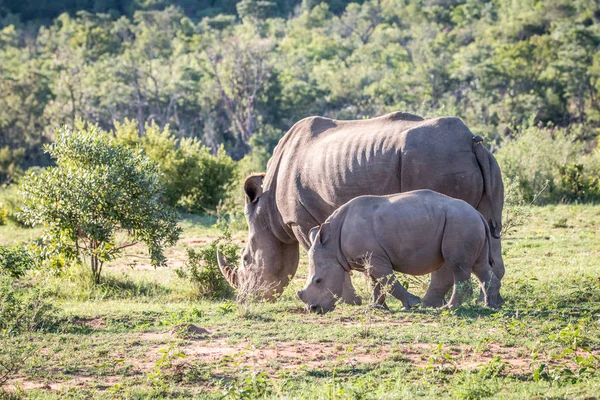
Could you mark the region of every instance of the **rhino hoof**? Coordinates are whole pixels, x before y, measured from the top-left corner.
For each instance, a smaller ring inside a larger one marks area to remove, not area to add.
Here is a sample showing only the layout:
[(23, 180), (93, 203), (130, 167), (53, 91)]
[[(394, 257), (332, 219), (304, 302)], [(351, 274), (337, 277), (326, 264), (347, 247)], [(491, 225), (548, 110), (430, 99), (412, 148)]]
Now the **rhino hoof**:
[(374, 309), (379, 310), (389, 311), (389, 308), (386, 303), (379, 304), (373, 303), (371, 303), (370, 306), (370, 308)]
[(408, 293), (406, 301), (403, 302), (403, 305), (405, 309), (409, 309), (421, 303), (421, 299), (417, 296)]
[(428, 297), (427, 296), (423, 299), (422, 304), (424, 307), (433, 308), (439, 308), (444, 306), (445, 302), (443, 297), (440, 298)]

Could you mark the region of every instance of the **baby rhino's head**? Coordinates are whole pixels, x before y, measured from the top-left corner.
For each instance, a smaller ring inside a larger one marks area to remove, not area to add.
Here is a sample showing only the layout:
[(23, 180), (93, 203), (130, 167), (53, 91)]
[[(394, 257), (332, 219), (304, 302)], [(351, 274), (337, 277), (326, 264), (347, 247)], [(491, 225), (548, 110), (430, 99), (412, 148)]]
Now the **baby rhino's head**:
[(306, 303), (309, 311), (313, 312), (324, 313), (333, 310), (337, 301), (342, 295), (345, 276), (345, 271), (339, 262), (337, 256), (337, 249), (334, 248), (336, 241), (330, 240), (329, 224), (325, 223), (320, 227), (316, 227), (311, 230), (309, 235), (311, 244), (311, 247), (308, 253), (309, 259), (309, 269), (306, 287), (297, 293), (301, 300)]

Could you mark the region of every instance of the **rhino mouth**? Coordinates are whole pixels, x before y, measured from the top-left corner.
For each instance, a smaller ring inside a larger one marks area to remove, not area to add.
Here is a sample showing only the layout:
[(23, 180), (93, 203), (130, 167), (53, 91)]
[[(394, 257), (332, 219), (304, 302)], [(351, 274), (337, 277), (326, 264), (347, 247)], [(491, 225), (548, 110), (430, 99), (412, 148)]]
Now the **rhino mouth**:
[(327, 309), (317, 304), (311, 304), (307, 305), (308, 312), (319, 314), (324, 314), (329, 311), (332, 311), (329, 309)]

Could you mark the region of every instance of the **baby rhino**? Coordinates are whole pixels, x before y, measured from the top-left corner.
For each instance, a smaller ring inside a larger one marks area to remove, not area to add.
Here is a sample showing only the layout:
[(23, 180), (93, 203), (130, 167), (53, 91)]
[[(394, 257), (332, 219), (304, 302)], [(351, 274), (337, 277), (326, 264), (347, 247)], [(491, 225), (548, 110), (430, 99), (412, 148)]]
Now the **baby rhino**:
[(376, 306), (385, 308), (385, 291), (389, 292), (403, 303), (404, 307), (409, 308), (420, 302), (419, 298), (409, 293), (394, 277), (394, 271), (412, 275), (424, 275), (437, 270), (445, 264), (451, 267), (454, 277), (454, 289), (446, 308), (455, 308), (461, 304), (461, 296), (468, 287), (467, 282), (472, 270), (482, 284), (486, 303), (489, 307), (498, 308), (500, 283), (491, 267), (489, 227), (481, 214), (466, 202), (448, 197), (430, 190), (418, 190), (387, 196), (363, 196), (355, 198), (338, 209), (319, 227), (310, 230), (309, 271), (306, 287), (297, 293), (311, 312), (327, 312), (335, 307), (336, 299), (341, 298), (345, 273), (352, 270), (365, 271), (374, 283), (373, 300)]

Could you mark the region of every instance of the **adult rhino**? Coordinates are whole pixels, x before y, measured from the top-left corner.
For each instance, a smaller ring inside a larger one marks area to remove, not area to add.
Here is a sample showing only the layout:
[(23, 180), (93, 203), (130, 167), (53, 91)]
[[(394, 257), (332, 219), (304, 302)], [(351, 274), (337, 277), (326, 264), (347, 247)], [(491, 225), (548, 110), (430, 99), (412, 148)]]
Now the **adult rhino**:
[[(282, 137), (268, 163), (266, 173), (249, 176), (244, 183), (245, 199), (245, 213), (249, 228), (248, 242), (238, 269), (232, 267), (218, 254), (219, 267), (229, 283), (235, 287), (247, 287), (262, 288), (262, 296), (270, 299), (281, 293), (297, 270), (299, 258), (299, 242), (306, 249), (310, 249), (309, 230), (321, 224), (339, 207), (351, 199), (363, 195), (384, 195), (421, 189), (430, 189), (465, 201), (475, 207), (488, 221), (493, 237), (491, 247), (495, 275), (500, 279), (504, 276), (500, 237), (504, 191), (499, 167), (493, 156), (458, 118), (448, 117), (426, 119), (409, 113), (395, 112), (374, 119), (342, 121), (319, 117), (309, 117), (298, 122)], [(441, 268), (432, 274), (431, 283), (422, 301), (425, 306), (443, 306), (445, 294), (453, 287), (453, 274), (448, 268)], [(343, 293), (343, 300), (350, 303), (359, 303), (347, 273)]]

